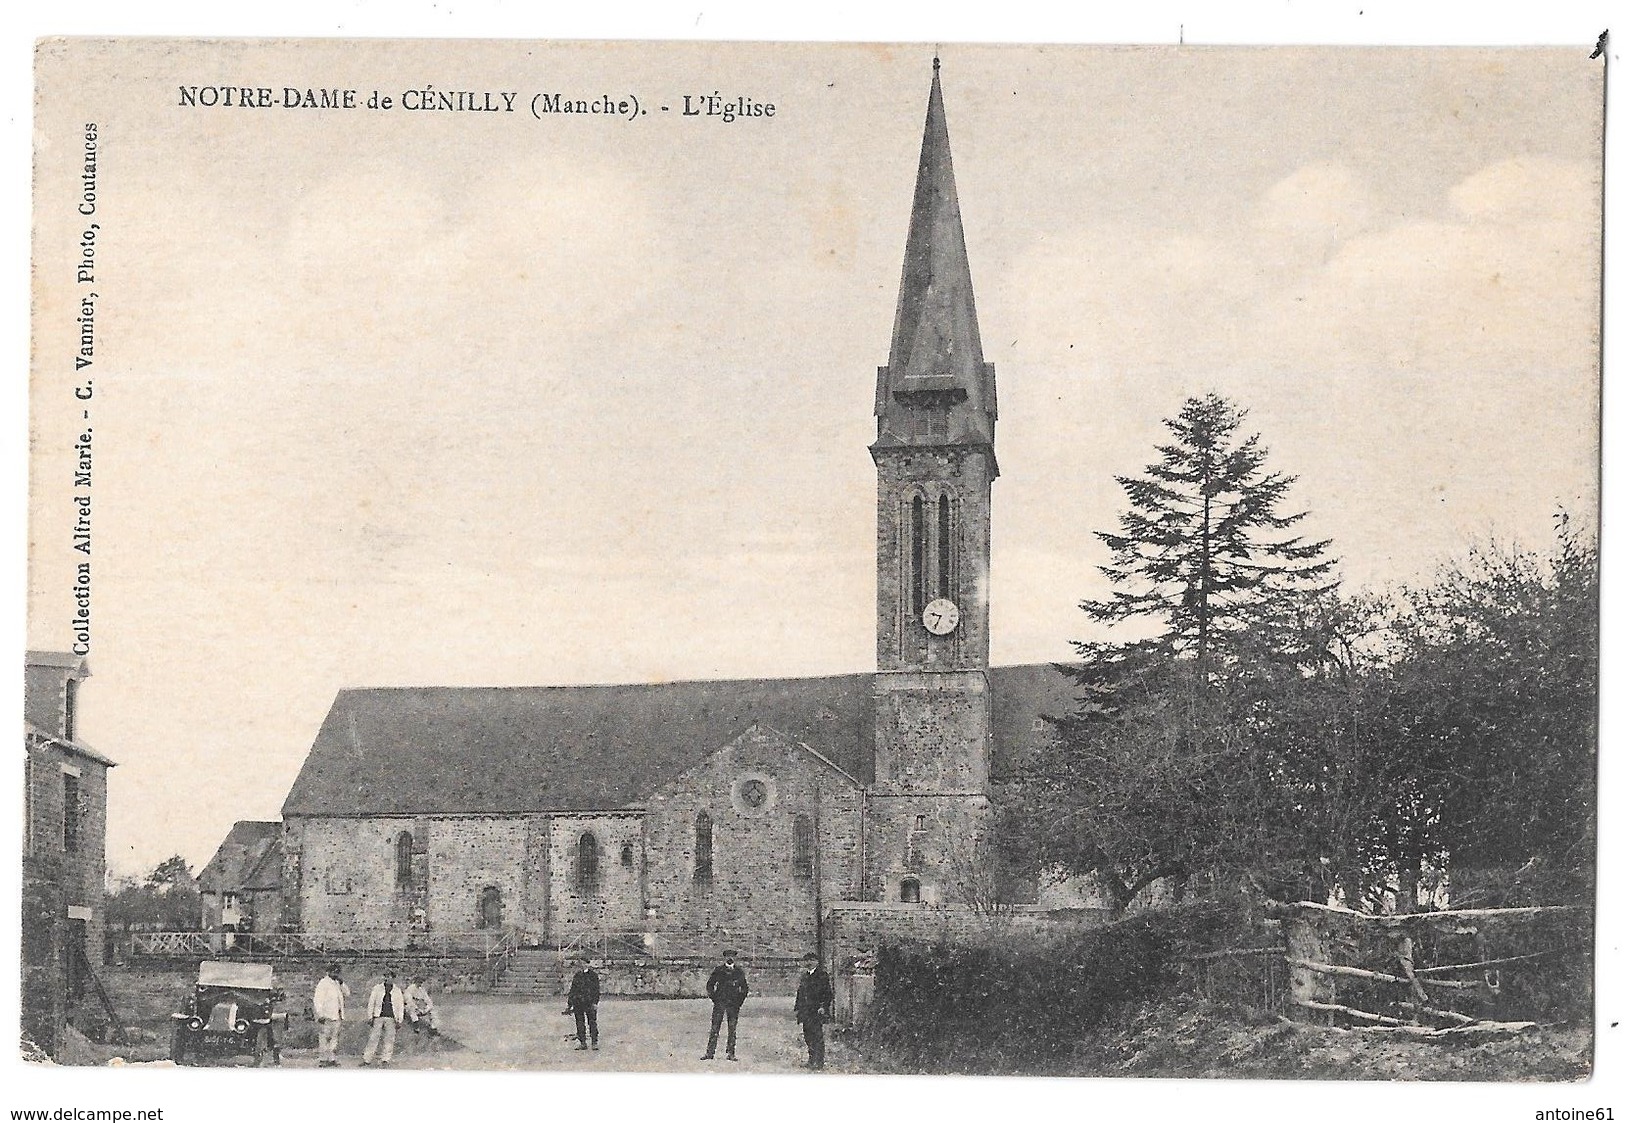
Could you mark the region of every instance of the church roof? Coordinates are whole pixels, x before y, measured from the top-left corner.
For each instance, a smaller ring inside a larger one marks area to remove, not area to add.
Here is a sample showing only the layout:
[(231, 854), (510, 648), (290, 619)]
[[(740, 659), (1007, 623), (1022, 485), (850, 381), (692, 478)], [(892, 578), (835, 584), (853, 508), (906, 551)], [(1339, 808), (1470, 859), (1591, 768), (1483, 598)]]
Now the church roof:
[(939, 73), (934, 66), (888, 365), (879, 369), (877, 384), (878, 447), (912, 443), (908, 411), (918, 404), (950, 404), (948, 442), (991, 445), (996, 411), (993, 366), (984, 361), (961, 213), (953, 169)]
[[(812, 748), (864, 783), (873, 780), (873, 674), (814, 678), (521, 688), (395, 688), (343, 690), (338, 694), (283, 805), (284, 817), (408, 814), (504, 814), (611, 809), (637, 805), (755, 723), (770, 727)], [(995, 773), (1032, 739), (1037, 718), (1069, 709), (1071, 684), (1049, 664), (992, 669)]]
[(234, 824), (210, 861), (198, 875), (199, 887), (210, 892), (234, 892), (246, 889), (274, 888), (280, 884), (281, 864), (281, 823), (273, 821), (239, 821)]

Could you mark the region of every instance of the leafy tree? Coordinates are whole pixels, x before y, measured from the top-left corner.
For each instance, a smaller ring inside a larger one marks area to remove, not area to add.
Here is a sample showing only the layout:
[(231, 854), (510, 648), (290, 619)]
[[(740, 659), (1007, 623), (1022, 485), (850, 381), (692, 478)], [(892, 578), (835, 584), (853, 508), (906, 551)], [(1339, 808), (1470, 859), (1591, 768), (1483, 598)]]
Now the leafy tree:
[(1306, 512), (1282, 513), (1294, 477), (1266, 469), (1267, 453), (1257, 435), (1241, 436), (1245, 412), (1215, 394), (1189, 399), (1166, 425), (1174, 437), (1141, 477), (1117, 477), (1129, 501), (1115, 531), (1097, 534), (1113, 553), (1103, 572), (1115, 587), (1110, 597), (1080, 605), (1093, 620), (1113, 625), (1142, 619), (1161, 627), (1150, 639), (1075, 644), (1081, 661), (1065, 669), (1078, 683), (1079, 709), (1056, 722), (1055, 738), (1040, 748), (1008, 797), (1016, 808), (1008, 846), (1023, 865), (1092, 874), (1120, 908), (1156, 880), (1169, 876), (1179, 888), (1188, 878), (1268, 864), (1303, 832), (1302, 785), (1289, 783), (1294, 763), (1269, 756), (1265, 734), (1277, 724), (1278, 692), (1298, 689), (1325, 659), (1325, 637), (1317, 631), (1322, 602), (1335, 601), (1328, 544), (1292, 532)]
[(1395, 662), (1396, 694), (1386, 718), (1389, 739), (1409, 761), (1418, 791), (1425, 792), (1439, 846), (1458, 870), (1511, 869), (1531, 862), (1542, 868), (1537, 895), (1589, 897), (1595, 856), (1599, 611), (1599, 573), (1596, 541), (1559, 516), (1554, 548), (1546, 555), (1493, 543), (1475, 549), (1430, 586), (1410, 592), (1410, 610), (1396, 621), (1403, 652)]
[(107, 914), (109, 925), (127, 934), (136, 931), (194, 931), (201, 925), (201, 898), (191, 868), (181, 856), (177, 855), (163, 861), (141, 878), (124, 878), (114, 884), (107, 898)]
[(1598, 566), (1595, 540), (1560, 521), (1555, 548), (1544, 555), (1490, 544), (1426, 585), (1383, 595), (1345, 595), (1331, 578), (1326, 545), (1294, 534), (1303, 513), (1281, 514), (1292, 478), (1268, 470), (1258, 436), (1239, 437), (1245, 414), (1215, 395), (1189, 400), (1168, 426), (1175, 438), (1140, 478), (1119, 478), (1131, 504), (1110, 535), (1112, 596), (1081, 605), (1097, 622), (1160, 624), (1148, 639), (1076, 644), (1077, 706), (1062, 716), (1002, 792), (1001, 849), (1017, 868), (1092, 875), (1119, 908), (1159, 879), (1218, 885), (1248, 880), (1277, 895), (1409, 910), (1429, 873), (1447, 869), (1456, 903), (1588, 899), (1594, 888), (1596, 707), (1598, 691)]
[(1118, 515), (1118, 530), (1096, 534), (1112, 551), (1111, 563), (1100, 569), (1115, 587), (1108, 599), (1082, 601), (1081, 608), (1095, 620), (1111, 624), (1144, 617), (1164, 625), (1160, 640), (1178, 655), (1194, 657), (1199, 668), (1208, 670), (1214, 654), (1227, 654), (1242, 637), (1280, 646), (1290, 638), (1280, 630), (1283, 600), (1332, 587), (1329, 575), (1335, 563), (1325, 552), (1329, 542), (1291, 533), (1308, 512), (1282, 513), (1281, 508), (1296, 477), (1265, 469), (1268, 454), (1257, 435), (1239, 435), (1247, 413), (1215, 393), (1185, 401), (1178, 415), (1164, 422), (1174, 438), (1140, 477), (1118, 476), (1130, 506)]

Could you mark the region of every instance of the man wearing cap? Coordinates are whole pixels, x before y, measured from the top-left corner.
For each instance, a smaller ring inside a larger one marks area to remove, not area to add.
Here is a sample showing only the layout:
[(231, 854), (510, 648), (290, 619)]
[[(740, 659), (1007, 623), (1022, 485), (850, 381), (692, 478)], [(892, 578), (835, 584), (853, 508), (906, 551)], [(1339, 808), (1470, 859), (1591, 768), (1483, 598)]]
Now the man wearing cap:
[(582, 956), (577, 962), (577, 969), (573, 975), (567, 1001), (567, 1012), (574, 1014), (579, 1051), (585, 1051), (589, 1048), (588, 1041), (589, 1030), (592, 1051), (599, 1048), (598, 1029), (596, 1012), (600, 999), (600, 980), (589, 959)]
[(743, 969), (735, 964), (736, 950), (726, 949), (723, 953), (723, 963), (712, 972), (707, 983), (707, 992), (713, 1003), (710, 1034), (706, 1052), (701, 1059), (714, 1060), (720, 1029), (725, 1018), (727, 1023), (727, 1060), (736, 1060), (736, 1030), (739, 1011), (749, 992), (748, 984)]
[(803, 973), (799, 982), (795, 1002), (795, 1015), (802, 1028), (808, 1051), (808, 1067), (820, 1071), (824, 1066), (824, 1024), (830, 1017), (834, 999), (832, 985), (816, 954), (810, 952), (803, 957)]

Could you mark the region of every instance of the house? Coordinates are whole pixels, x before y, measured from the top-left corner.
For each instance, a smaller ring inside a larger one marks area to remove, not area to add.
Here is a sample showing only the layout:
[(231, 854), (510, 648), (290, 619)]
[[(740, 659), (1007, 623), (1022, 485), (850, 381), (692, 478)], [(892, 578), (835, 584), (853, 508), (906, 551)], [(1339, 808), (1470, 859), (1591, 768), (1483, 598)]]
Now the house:
[(237, 821), (197, 879), (201, 901), (201, 930), (208, 932), (275, 932), (281, 925), (282, 823), (273, 821)]
[(23, 970), (22, 1033), (50, 1055), (57, 1055), (70, 1009), (93, 981), (92, 972), (104, 962), (107, 783), (114, 762), (84, 743), (77, 730), (80, 687), (90, 673), (84, 658), (63, 652), (28, 652), (25, 662), (25, 812), (24, 817), (22, 951)]

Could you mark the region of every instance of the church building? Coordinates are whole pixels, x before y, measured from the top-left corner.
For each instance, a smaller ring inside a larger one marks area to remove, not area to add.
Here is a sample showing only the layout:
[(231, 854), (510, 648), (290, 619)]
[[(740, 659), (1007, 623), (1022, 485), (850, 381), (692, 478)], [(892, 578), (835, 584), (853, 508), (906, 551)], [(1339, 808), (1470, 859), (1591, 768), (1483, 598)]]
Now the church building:
[(568, 687), (354, 689), (338, 693), (283, 807), (283, 927), (313, 933), (365, 935), (376, 946), (410, 947), (432, 934), (514, 930), (523, 944), (566, 948), (605, 934), (632, 934), (695, 954), (725, 941), (791, 956), (814, 947), (829, 912), (861, 902), (899, 912), (973, 905), (990, 897), (1001, 874), (991, 834), (992, 784), (1071, 697), (1067, 680), (1048, 665), (989, 668), (989, 566), (997, 407), (994, 368), (983, 356), (939, 76), (934, 68), (889, 355), (876, 380), (876, 670), (835, 677)]

